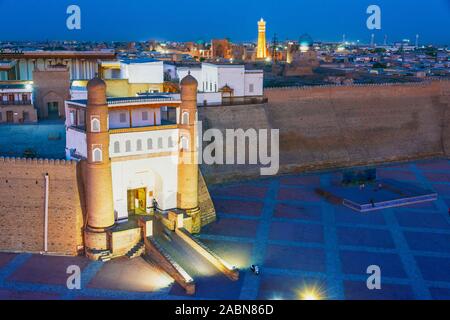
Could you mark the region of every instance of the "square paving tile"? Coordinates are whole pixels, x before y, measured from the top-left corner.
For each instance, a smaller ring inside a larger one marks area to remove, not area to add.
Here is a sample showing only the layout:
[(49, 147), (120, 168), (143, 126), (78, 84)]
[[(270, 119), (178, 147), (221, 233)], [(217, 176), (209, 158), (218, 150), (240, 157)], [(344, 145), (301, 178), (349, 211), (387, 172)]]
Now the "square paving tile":
[(373, 229), (363, 228), (337, 227), (338, 241), (340, 245), (363, 246), (379, 248), (394, 248), (395, 246), (393, 240), (389, 231)]
[(413, 172), (409, 171), (388, 170), (386, 170), (380, 169), (382, 170), (377, 170), (377, 178), (380, 179), (392, 179), (400, 181), (416, 181), (416, 176)]
[(450, 197), (450, 184), (444, 184), (436, 183), (432, 185), (434, 190), (441, 196), (446, 197)]
[(277, 199), (281, 201), (301, 201), (314, 202), (319, 201), (321, 200), (320, 196), (317, 195), (314, 190), (305, 189), (293, 188), (283, 188), (281, 187), (278, 194), (278, 198)]
[(324, 240), (323, 235), (323, 228), (321, 225), (313, 224), (305, 224), (297, 222), (272, 222), (270, 230), (269, 240), (277, 240), (307, 242), (323, 243)]
[(432, 160), (434, 161), (420, 162), (416, 164), (418, 168), (419, 168), (422, 170), (446, 170), (450, 171), (450, 162), (447, 160)]
[(450, 253), (450, 234), (441, 234), (426, 232), (413, 232), (405, 231), (404, 234), (410, 249), (413, 250), (435, 252), (439, 252)]
[(424, 279), (431, 281), (437, 281), (450, 282), (450, 258), (421, 256), (416, 256), (415, 259), (418, 265)]
[(429, 181), (434, 182), (450, 182), (450, 173), (446, 173), (424, 172), (424, 175)]
[(247, 197), (264, 198), (266, 195), (268, 187), (264, 186), (245, 185), (241, 186), (231, 186), (223, 187), (218, 189), (214, 189), (211, 193), (212, 196), (220, 196), (243, 197)]
[(433, 288), (429, 288), (429, 290), (433, 299), (438, 300), (450, 300), (450, 288), (437, 288), (431, 287)]
[(259, 222), (246, 220), (222, 218), (211, 224), (201, 229), (203, 234), (210, 234), (226, 236), (245, 237), (255, 239)]
[(213, 201), (216, 211), (217, 212), (225, 214), (236, 214), (246, 216), (258, 216), (261, 214), (263, 206), (263, 202), (249, 201), (232, 200), (218, 199), (213, 198)]
[(18, 291), (2, 289), (0, 289), (0, 300), (57, 300), (61, 297), (55, 294), (44, 293), (40, 292)]
[(346, 299), (353, 300), (411, 300), (415, 298), (414, 294), (411, 287), (407, 285), (392, 284), (382, 283), (380, 290), (370, 290), (368, 289), (365, 281), (344, 281), (344, 290)]
[(408, 276), (405, 272), (400, 258), (397, 254), (383, 253), (378, 253), (359, 251), (341, 251), (340, 256), (343, 273), (364, 276), (368, 275), (366, 274), (367, 268), (372, 265), (376, 265), (380, 267), (382, 276), (405, 278)]
[(280, 180), (280, 184), (284, 185), (299, 186), (305, 186), (316, 187), (320, 185), (320, 176), (314, 175), (310, 175), (312, 176), (289, 176), (281, 177)]
[(1, 268), (7, 265), (17, 254), (11, 253), (0, 253), (0, 268)]
[(438, 212), (420, 212), (410, 211), (406, 209), (404, 210), (395, 210), (395, 214), (398, 222), (401, 226), (406, 227), (424, 228), (437, 229), (450, 229), (450, 225), (448, 221), (444, 215)]
[(69, 276), (66, 272), (68, 267), (72, 265), (76, 265), (80, 267), (81, 271), (91, 262), (85, 257), (61, 257), (55, 256), (33, 255), (17, 270), (7, 279), (13, 281), (14, 281), (60, 285), (66, 285), (67, 279)]
[(311, 221), (320, 221), (322, 216), (322, 212), (321, 206), (317, 205), (306, 205), (294, 204), (278, 203), (276, 206), (274, 215), (276, 218), (280, 218), (297, 219)]
[(310, 248), (287, 246), (273, 245), (269, 245), (267, 249), (264, 265), (266, 267), (285, 269), (289, 269), (321, 272), (325, 271), (325, 253), (323, 249)]
[(378, 211), (365, 213), (358, 212), (342, 205), (335, 205), (334, 208), (335, 219), (336, 223), (356, 224), (369, 225), (385, 225), (385, 220), (382, 213)]

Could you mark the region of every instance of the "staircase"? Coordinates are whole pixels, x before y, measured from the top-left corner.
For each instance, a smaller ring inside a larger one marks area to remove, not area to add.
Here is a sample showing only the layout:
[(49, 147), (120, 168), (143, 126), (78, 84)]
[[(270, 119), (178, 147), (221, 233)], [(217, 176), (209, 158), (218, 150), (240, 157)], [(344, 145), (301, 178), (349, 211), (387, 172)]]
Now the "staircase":
[(110, 261), (112, 259), (112, 255), (111, 251), (107, 250), (108, 251), (103, 251), (100, 256), (99, 259), (100, 261), (105, 262)]
[(145, 251), (145, 246), (144, 241), (141, 241), (135, 245), (131, 250), (126, 253), (126, 256), (130, 259), (132, 259), (141, 256)]

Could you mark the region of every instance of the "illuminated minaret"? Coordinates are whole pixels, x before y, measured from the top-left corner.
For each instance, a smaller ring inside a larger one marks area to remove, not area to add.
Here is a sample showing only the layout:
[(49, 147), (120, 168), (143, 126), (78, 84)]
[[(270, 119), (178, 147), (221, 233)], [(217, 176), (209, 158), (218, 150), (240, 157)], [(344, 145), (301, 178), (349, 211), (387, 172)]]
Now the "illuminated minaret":
[(181, 97), (180, 114), (181, 118), (180, 129), (180, 141), (181, 149), (179, 154), (178, 177), (178, 195), (177, 200), (178, 208), (186, 210), (192, 213), (198, 210), (198, 167), (197, 132), (196, 128), (197, 116), (197, 92), (198, 84), (195, 78), (189, 74), (181, 80)]
[(266, 35), (266, 23), (261, 17), (261, 19), (258, 23), (258, 38), (257, 53), (256, 58), (259, 59), (265, 59), (267, 56)]
[(110, 249), (107, 232), (109, 228), (113, 226), (115, 222), (114, 215), (112, 185), (111, 164), (109, 153), (109, 143), (110, 143), (108, 119), (108, 107), (106, 97), (106, 85), (104, 81), (98, 78), (94, 78), (88, 82), (87, 88), (88, 94), (88, 101), (86, 111), (86, 127), (87, 149), (87, 157), (85, 167), (85, 193), (87, 218), (85, 232), (85, 243), (86, 255), (91, 259), (98, 260), (102, 254)]

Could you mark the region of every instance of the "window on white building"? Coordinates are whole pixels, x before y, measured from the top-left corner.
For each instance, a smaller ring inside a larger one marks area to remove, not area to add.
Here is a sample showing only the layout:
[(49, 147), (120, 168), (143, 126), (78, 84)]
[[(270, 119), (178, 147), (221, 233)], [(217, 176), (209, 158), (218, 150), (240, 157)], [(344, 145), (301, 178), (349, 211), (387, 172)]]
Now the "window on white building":
[(148, 139), (147, 142), (147, 149), (149, 150), (153, 149), (153, 143), (152, 139)]
[(100, 132), (100, 120), (97, 118), (92, 118), (91, 121), (91, 132)]
[(148, 118), (148, 112), (147, 111), (143, 111), (142, 114), (142, 120), (144, 121), (148, 121), (149, 116)]
[(159, 138), (158, 139), (158, 149), (162, 149), (163, 147), (163, 138), (161, 137)]
[(127, 140), (125, 144), (125, 151), (127, 152), (131, 152), (131, 141), (129, 140)]
[(114, 153), (120, 153), (120, 144), (117, 140), (115, 143), (114, 141)]
[(73, 126), (76, 124), (76, 112), (72, 110), (71, 112), (70, 110), (70, 125)]
[(168, 148), (173, 148), (174, 146), (174, 142), (172, 137), (169, 137), (168, 140)]
[(249, 92), (252, 93), (254, 92), (254, 84), (249, 84)]
[(140, 139), (139, 138), (136, 142), (136, 150), (138, 151), (142, 151), (142, 140)]
[(183, 112), (182, 117), (182, 125), (189, 125), (189, 113), (187, 112)]
[(120, 113), (120, 121), (119, 119), (120, 123), (125, 123), (126, 121), (126, 113)]
[(101, 148), (94, 148), (92, 152), (92, 157), (94, 162), (102, 162), (102, 152)]
[(189, 141), (187, 137), (183, 136), (182, 138), (181, 136), (181, 150), (189, 150)]

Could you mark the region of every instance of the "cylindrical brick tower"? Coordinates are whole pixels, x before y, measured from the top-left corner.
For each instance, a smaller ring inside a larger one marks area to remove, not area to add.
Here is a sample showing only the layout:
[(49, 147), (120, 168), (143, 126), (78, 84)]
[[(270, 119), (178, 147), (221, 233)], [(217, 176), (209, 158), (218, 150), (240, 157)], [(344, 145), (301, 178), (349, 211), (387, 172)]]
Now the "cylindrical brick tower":
[(85, 232), (85, 240), (86, 254), (89, 258), (97, 260), (102, 255), (109, 249), (107, 234), (107, 229), (114, 225), (114, 214), (112, 184), (111, 163), (109, 155), (109, 147), (108, 108), (106, 97), (106, 83), (98, 77), (90, 80), (87, 86), (88, 94), (88, 100), (86, 112), (86, 121), (87, 155), (85, 177), (85, 189), (87, 220), (87, 226)]
[(178, 208), (186, 210), (188, 213), (193, 212), (198, 210), (198, 161), (196, 120), (197, 116), (197, 90), (198, 84), (195, 78), (189, 74), (189, 75), (182, 79), (181, 83), (180, 130), (180, 148), (178, 171), (178, 197), (177, 195)]

